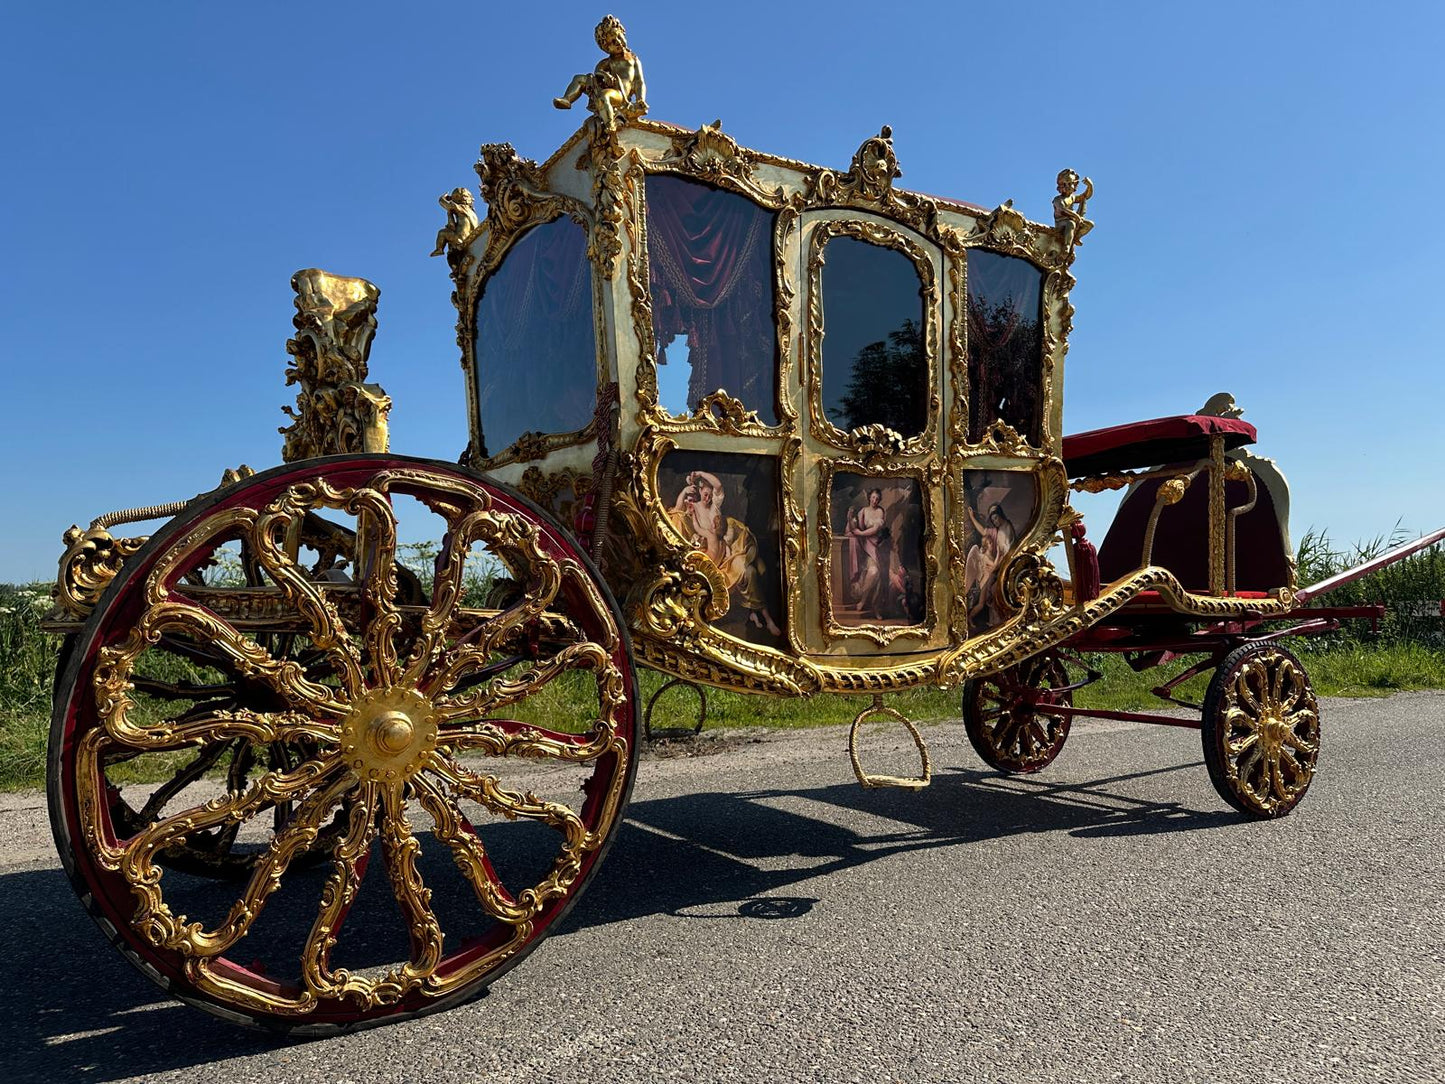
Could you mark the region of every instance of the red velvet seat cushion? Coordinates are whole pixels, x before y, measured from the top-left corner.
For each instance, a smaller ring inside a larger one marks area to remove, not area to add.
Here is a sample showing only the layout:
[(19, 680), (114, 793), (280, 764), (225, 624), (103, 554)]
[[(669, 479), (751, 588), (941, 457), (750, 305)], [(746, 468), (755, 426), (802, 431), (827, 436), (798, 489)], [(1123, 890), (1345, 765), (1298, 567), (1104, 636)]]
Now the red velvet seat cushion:
[(1069, 476), (1075, 477), (1197, 460), (1208, 457), (1210, 439), (1216, 434), (1224, 434), (1226, 450), (1256, 442), (1257, 432), (1253, 425), (1240, 419), (1201, 415), (1153, 419), (1066, 436), (1063, 442), (1063, 456)]

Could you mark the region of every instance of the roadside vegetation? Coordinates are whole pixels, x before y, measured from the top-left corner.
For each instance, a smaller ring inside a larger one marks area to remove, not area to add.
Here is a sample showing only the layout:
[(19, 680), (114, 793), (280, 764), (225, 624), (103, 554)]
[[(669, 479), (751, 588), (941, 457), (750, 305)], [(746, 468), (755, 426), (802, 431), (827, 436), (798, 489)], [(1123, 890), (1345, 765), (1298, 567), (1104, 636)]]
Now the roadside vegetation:
[[(1389, 612), (1376, 629), (1359, 620), (1330, 635), (1291, 640), (1289, 647), (1302, 657), (1320, 696), (1380, 696), (1399, 690), (1445, 688), (1445, 622), (1439, 607), (1445, 596), (1445, 546), (1439, 545), (1334, 592), (1320, 603), (1334, 606), (1385, 603)], [(49, 605), (48, 585), (0, 585), (0, 789), (43, 786), (52, 683), (61, 645), (58, 638), (41, 632), (38, 623)], [(864, 702), (861, 698), (823, 695), (802, 701), (708, 691), (706, 726), (712, 728), (820, 726), (850, 722)], [(1188, 664), (1180, 663), (1139, 674), (1118, 656), (1095, 656), (1087, 660), (1105, 676), (1075, 695), (1079, 705), (1120, 710), (1148, 709), (1159, 704), (1149, 691)], [(1297, 558), (1299, 583), (1309, 585), (1379, 554), (1404, 538), (1381, 538), (1343, 550), (1336, 550), (1326, 534), (1311, 531), (1300, 541)], [(526, 717), (539, 723), (565, 724), (586, 718), (588, 703), (565, 683), (557, 683), (527, 706)], [(919, 723), (957, 718), (959, 693), (920, 689), (890, 697), (888, 703)], [(653, 723), (659, 727), (690, 725), (696, 718), (697, 695), (690, 689), (674, 686), (658, 703)], [(479, 605), (494, 586), (485, 568), (469, 571), (468, 600)], [(404, 560), (425, 582), (435, 549), (424, 544), (411, 547)], [(1205, 673), (1178, 687), (1176, 697), (1198, 702), (1209, 679)], [(640, 677), (644, 704), (667, 678), (646, 670)], [(149, 770), (164, 772), (164, 764), (152, 764)]]

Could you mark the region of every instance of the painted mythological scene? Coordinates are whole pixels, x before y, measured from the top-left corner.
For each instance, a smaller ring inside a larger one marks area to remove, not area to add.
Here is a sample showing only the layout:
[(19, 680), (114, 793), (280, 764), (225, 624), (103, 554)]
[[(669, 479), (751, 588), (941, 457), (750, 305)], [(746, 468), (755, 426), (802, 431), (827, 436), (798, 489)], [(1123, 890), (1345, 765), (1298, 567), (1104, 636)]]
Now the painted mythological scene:
[(1004, 564), (1035, 515), (1036, 484), (1032, 474), (1018, 471), (965, 470), (963, 474), (964, 512), (965, 594), (969, 635), (976, 636), (994, 628), (1009, 616), (1011, 611), (1004, 606), (1000, 592), (1000, 577)]
[(714, 452), (675, 451), (664, 458), (658, 473), (659, 494), (675, 527), (714, 562), (729, 588), (730, 602), (727, 614), (713, 624), (720, 631), (760, 645), (775, 648), (784, 647), (778, 482), (776, 460), (768, 456)]
[(879, 478), (840, 472), (833, 476), (830, 503), (833, 538), (830, 565), (831, 606), (834, 620), (842, 626), (913, 626), (925, 621), (927, 587), (924, 576), (924, 513), (919, 482), (912, 478)]

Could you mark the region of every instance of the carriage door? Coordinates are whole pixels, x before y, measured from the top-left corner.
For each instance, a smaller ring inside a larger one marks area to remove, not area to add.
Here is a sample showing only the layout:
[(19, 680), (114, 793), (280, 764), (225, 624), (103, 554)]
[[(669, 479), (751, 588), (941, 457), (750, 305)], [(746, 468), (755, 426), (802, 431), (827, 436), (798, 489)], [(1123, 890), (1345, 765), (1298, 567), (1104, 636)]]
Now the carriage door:
[(950, 622), (944, 513), (944, 413), (947, 391), (939, 337), (943, 316), (942, 257), (933, 244), (892, 222), (844, 211), (822, 211), (803, 216), (795, 236), (802, 283), (797, 295), (800, 355), (797, 360), (801, 453), (792, 475), (797, 480), (793, 521), (807, 525), (801, 561), (795, 564), (794, 637), (810, 655), (895, 655), (934, 650), (948, 643)]

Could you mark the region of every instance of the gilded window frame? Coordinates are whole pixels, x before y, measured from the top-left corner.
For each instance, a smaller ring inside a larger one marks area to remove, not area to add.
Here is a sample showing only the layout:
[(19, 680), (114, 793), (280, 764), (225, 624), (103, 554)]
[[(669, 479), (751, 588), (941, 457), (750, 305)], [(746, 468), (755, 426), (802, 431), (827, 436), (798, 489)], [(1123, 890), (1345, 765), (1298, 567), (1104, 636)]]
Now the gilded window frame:
[[(803, 354), (803, 394), (807, 404), (810, 436), (837, 451), (861, 455), (885, 433), (898, 437), (897, 453), (908, 456), (926, 455), (938, 448), (944, 376), (938, 364), (938, 337), (943, 313), (934, 262), (928, 249), (905, 233), (897, 223), (881, 218), (863, 217), (850, 210), (843, 211), (853, 217), (817, 217), (802, 223), (807, 232), (805, 269), (807, 322)], [(924, 364), (929, 380), (929, 395), (924, 432), (910, 436), (895, 434), (878, 423), (844, 431), (827, 419), (822, 400), (823, 368), (822, 352), (826, 315), (823, 310), (822, 281), (828, 243), (840, 236), (900, 252), (911, 260), (918, 274), (924, 319)], [(940, 266), (945, 254), (935, 246)]]

